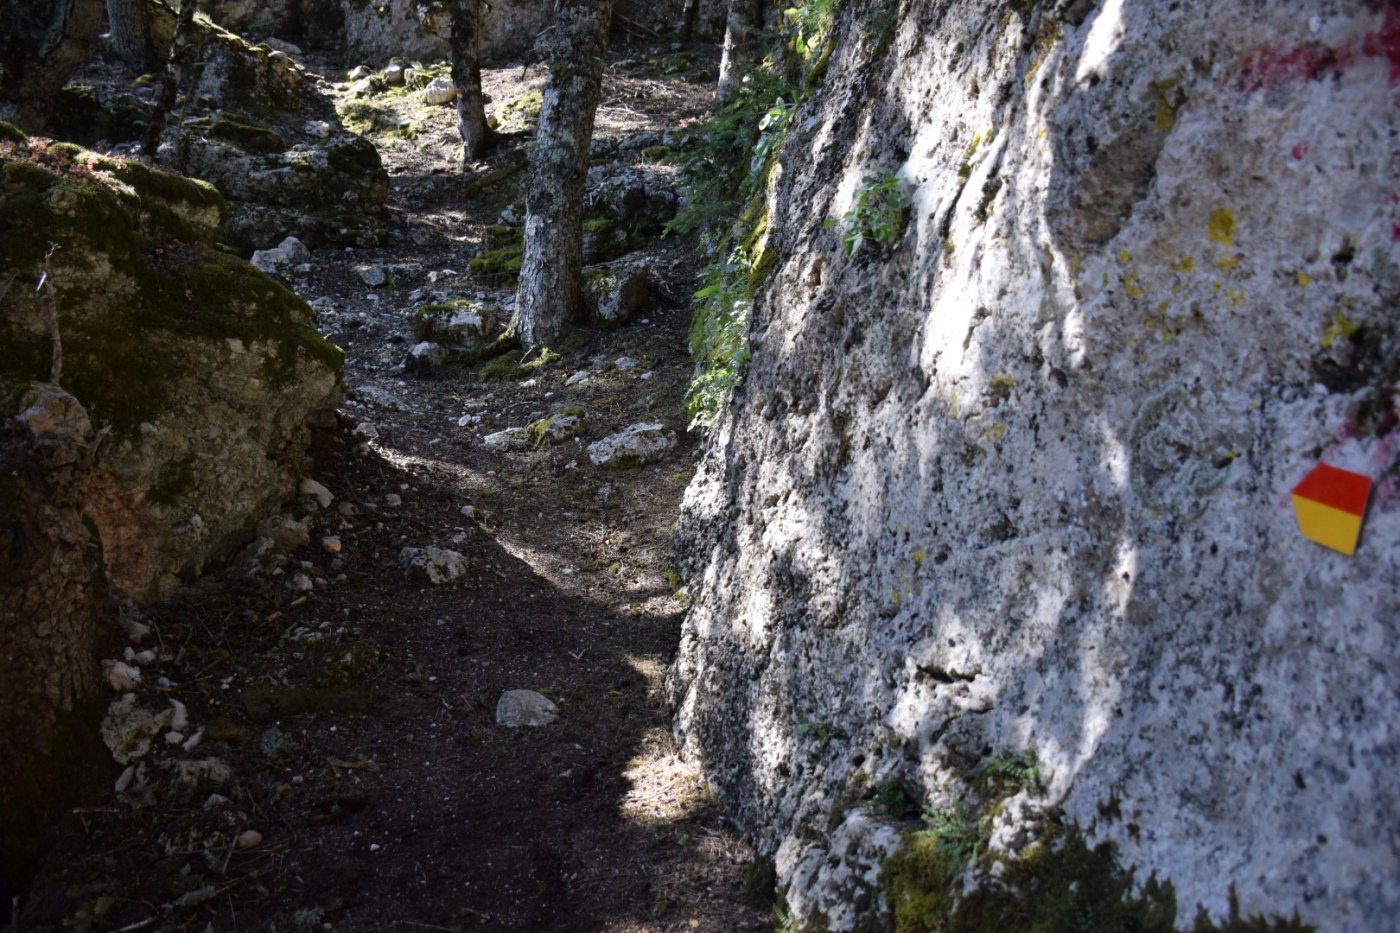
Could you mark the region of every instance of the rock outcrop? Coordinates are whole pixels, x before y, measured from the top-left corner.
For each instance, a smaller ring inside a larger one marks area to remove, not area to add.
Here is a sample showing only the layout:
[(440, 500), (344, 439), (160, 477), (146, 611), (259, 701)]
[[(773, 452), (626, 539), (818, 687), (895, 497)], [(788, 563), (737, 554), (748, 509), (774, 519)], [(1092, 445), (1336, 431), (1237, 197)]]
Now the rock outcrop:
[[(1329, 931), (1387, 928), (1400, 906), (1397, 770), (1396, 626), (1400, 624), (1399, 221), (1393, 159), (1400, 114), (1400, 14), (1393, 5), (1224, 2), (1192, 7), (1143, 1), (904, 3), (896, 19), (874, 2), (844, 6), (824, 84), (798, 111), (771, 189), (766, 246), (778, 259), (751, 312), (751, 365), (715, 430), (681, 518), (681, 558), (694, 599), (669, 683), (685, 748), (702, 759), (721, 800), (770, 854), (797, 920), (838, 930), (876, 929), (914, 902), (896, 818), (923, 806), (947, 819), (950, 851), (999, 853), (968, 868), (967, 886), (1015, 893), (1021, 861), (1111, 841), (1122, 864), (1174, 887), (1152, 894), (1187, 924), (1199, 909), (1225, 920), (1233, 891), (1243, 915), (1292, 913)], [(1349, 558), (1300, 537), (1288, 492), (1319, 460), (1367, 475), (1375, 482), (1360, 548)], [(839, 227), (862, 223), (856, 194), (891, 171), (909, 218), (889, 249), (843, 250)], [(1045, 842), (1052, 827), (1074, 827), (1087, 843)], [(951, 864), (940, 850), (924, 850), (925, 865)]]
[(70, 748), (82, 730), (64, 726), (96, 687), (96, 650), (111, 597), (138, 604), (168, 594), (179, 581), (244, 544), (258, 518), (295, 493), (313, 422), (331, 418), (341, 395), (341, 353), (309, 328), (313, 313), (302, 300), (213, 242), (227, 206), (212, 186), (64, 144), (29, 138), (0, 123), (0, 480), (0, 655), (7, 665), (0, 696), (7, 713), (0, 734), (0, 807), (33, 816), (7, 826), (0, 859), (23, 861), (65, 766), (82, 770)]
[(303, 301), (252, 266), (215, 246), (213, 236), (225, 203), (210, 186), (61, 143), (5, 143), (0, 208), (0, 244), (11, 275), (0, 328), (7, 351), (0, 369), (6, 394), (49, 379), (52, 347), (49, 313), (54, 312), (62, 348), (62, 385), (106, 432), (94, 456), (84, 509), (102, 539), (106, 569), (119, 595), (140, 601), (168, 592), (179, 575), (193, 573), (238, 542), (251, 518), (295, 492), (298, 461), (306, 447), (308, 421), (332, 410), (340, 397), (341, 352), (311, 330), (312, 311)]

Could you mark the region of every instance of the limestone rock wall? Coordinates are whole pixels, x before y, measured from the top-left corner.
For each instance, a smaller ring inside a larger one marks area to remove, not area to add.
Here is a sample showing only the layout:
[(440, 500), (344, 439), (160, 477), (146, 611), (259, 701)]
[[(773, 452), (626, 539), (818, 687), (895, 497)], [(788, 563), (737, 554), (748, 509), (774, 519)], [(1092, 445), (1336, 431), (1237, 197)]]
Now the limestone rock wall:
[[(906, 2), (847, 5), (826, 80), (798, 112), (774, 182), (767, 244), (780, 259), (753, 309), (750, 368), (717, 427), (683, 510), (679, 550), (694, 598), (670, 684), (680, 737), (703, 761), (722, 801), (777, 859), (780, 883), (799, 918), (846, 930), (881, 920), (878, 864), (900, 841), (861, 789), (899, 786), (946, 807), (989, 754), (1037, 756), (1047, 802), (1136, 868), (1172, 882), (1184, 922), (1200, 907), (1221, 918), (1233, 883), (1244, 913), (1289, 914), (1333, 931), (1383, 929), (1400, 907), (1399, 783), (1400, 473), (1397, 401), (1400, 376), (1400, 209), (1395, 160), (1400, 117), (1400, 10), (1390, 3), (1235, 1)], [(1359, 549), (1349, 558), (1301, 538), (1288, 490), (1320, 461), (1369, 475), (1375, 483)], [(891, 169), (910, 199), (909, 223), (892, 251), (843, 254), (838, 229), (864, 176)]]

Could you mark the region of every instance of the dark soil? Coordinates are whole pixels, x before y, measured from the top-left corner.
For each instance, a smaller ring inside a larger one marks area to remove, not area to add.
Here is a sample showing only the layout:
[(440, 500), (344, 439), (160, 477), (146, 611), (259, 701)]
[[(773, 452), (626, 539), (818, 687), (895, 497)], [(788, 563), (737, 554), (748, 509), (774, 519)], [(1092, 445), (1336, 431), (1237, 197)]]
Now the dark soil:
[[(137, 802), (107, 790), (89, 800), (60, 828), (23, 913), (23, 930), (592, 930), (629, 931), (761, 929), (768, 916), (745, 901), (745, 881), (764, 873), (717, 812), (697, 764), (677, 758), (661, 688), (685, 605), (667, 561), (674, 514), (693, 469), (693, 438), (686, 440), (683, 395), (692, 368), (685, 349), (694, 260), (685, 241), (657, 239), (645, 251), (659, 285), (657, 304), (643, 318), (615, 331), (581, 329), (564, 355), (520, 381), (486, 382), (469, 366), (420, 380), (402, 372), (415, 307), (442, 294), (471, 294), (467, 255), (515, 192), (495, 186), (465, 197), (451, 107), (427, 110), (409, 97), (414, 132), (376, 138), (393, 179), (385, 248), (315, 250), (311, 271), (288, 279), (300, 295), (320, 302), (322, 330), (347, 351), (346, 382), (351, 391), (338, 430), (319, 439), (312, 474), (336, 496), (328, 510), (304, 496), (286, 511), (312, 523), (311, 544), (251, 575), (244, 564), (209, 576), (143, 617), (162, 660), (145, 670), (151, 704), (180, 699), (204, 737), (196, 750), (152, 753)], [(700, 117), (710, 98), (711, 50), (694, 51), (687, 71), (659, 78), (668, 49), (618, 48), (596, 132), (613, 140)], [(661, 421), (683, 440), (666, 461), (629, 472), (608, 473), (589, 464), (584, 445), (637, 421)], [(589, 412), (581, 438), (554, 447), (492, 452), (480, 444), (484, 434), (528, 424), (565, 404)], [(465, 580), (436, 586), (410, 581), (397, 562), (401, 548), (428, 544), (463, 552), (471, 566)], [(510, 729), (495, 724), (495, 706), (503, 690), (536, 689), (557, 702), (561, 716), (547, 727)], [(225, 761), (233, 777), (181, 789), (164, 770), (175, 757)], [(485, 75), (496, 105), (516, 99), (541, 78), (516, 66)], [(371, 263), (395, 269), (390, 288), (368, 289), (356, 272)], [(100, 779), (109, 789), (123, 769), (114, 763)], [(612, 366), (623, 355), (641, 362), (625, 373)], [(565, 378), (581, 370), (591, 379), (566, 388)], [(243, 848), (237, 839), (250, 829), (262, 839)]]

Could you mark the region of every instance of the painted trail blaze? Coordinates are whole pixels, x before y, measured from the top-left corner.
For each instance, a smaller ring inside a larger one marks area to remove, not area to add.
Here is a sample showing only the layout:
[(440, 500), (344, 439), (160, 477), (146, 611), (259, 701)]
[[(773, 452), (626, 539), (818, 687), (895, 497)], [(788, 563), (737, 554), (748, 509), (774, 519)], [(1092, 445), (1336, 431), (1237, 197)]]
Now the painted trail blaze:
[(1291, 496), (1300, 532), (1306, 538), (1347, 555), (1355, 553), (1372, 481), (1366, 476), (1320, 463), (1292, 489)]

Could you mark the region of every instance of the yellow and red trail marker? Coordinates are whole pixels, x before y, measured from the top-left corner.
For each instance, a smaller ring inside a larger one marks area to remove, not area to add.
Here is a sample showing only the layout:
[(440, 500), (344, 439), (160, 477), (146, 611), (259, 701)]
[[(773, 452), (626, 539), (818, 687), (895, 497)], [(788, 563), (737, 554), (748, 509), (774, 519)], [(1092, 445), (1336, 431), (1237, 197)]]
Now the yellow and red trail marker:
[(1291, 496), (1300, 532), (1305, 538), (1347, 555), (1355, 552), (1369, 496), (1371, 481), (1367, 476), (1320, 463), (1292, 489)]

